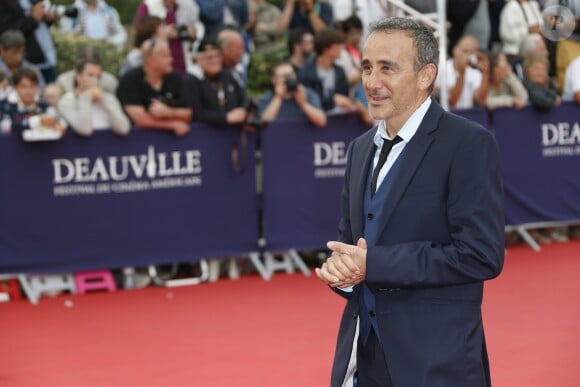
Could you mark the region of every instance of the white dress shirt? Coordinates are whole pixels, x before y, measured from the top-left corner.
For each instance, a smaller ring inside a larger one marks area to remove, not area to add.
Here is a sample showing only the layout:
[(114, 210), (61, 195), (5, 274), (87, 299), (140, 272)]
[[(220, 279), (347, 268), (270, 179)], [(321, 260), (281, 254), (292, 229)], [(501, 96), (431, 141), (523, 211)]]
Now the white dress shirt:
[[(405, 147), (410, 141), (415, 134), (425, 115), (431, 103), (431, 98), (427, 98), (409, 118), (401, 128), (397, 135), (402, 138), (402, 141), (394, 145), (389, 154), (385, 163), (378, 176), (377, 185), (377, 191), (391, 168)], [(392, 140), (388, 135), (386, 128), (386, 123), (383, 119), (378, 125), (377, 131), (374, 137), (374, 142), (377, 147), (373, 161), (373, 170), (377, 165), (384, 139)]]

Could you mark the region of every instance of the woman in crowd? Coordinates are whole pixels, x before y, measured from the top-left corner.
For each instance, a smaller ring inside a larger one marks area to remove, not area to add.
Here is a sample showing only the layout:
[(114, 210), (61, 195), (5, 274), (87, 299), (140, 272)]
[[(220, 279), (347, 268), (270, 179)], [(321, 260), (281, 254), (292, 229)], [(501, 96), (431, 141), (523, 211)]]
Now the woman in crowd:
[(345, 44), (340, 57), (335, 63), (342, 67), (345, 72), (350, 90), (350, 94), (352, 95), (356, 86), (361, 80), (361, 72), (360, 65), (362, 57), (360, 49), (360, 43), (362, 35), (363, 27), (361, 20), (355, 16), (351, 16), (342, 22), (340, 26), (345, 40)]
[(144, 42), (154, 36), (158, 39), (165, 39), (165, 30), (163, 26), (163, 20), (156, 16), (147, 15), (134, 25), (134, 31), (132, 43), (134, 47), (129, 51), (122, 64), (119, 73), (119, 78), (132, 69), (142, 66), (143, 62), (141, 51), (141, 47)]
[(528, 101), (528, 93), (522, 83), (513, 72), (511, 67), (504, 53), (498, 53), (490, 56), (490, 73), (491, 82), (486, 101), (486, 106), (490, 109), (495, 109), (505, 107), (510, 107), (521, 108), (525, 106)]
[(552, 84), (549, 75), (549, 61), (545, 56), (531, 55), (524, 59), (523, 67), (525, 79), (524, 80), (524, 84), (528, 91), (532, 105), (541, 110), (548, 110), (561, 105), (561, 98)]

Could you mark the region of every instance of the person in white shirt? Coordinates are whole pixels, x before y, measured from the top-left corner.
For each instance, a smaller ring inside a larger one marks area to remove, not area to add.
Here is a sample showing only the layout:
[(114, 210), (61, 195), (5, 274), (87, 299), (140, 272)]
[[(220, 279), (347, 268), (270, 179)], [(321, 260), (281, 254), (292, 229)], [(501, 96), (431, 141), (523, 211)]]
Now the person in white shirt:
[(61, 18), (60, 23), (61, 30), (75, 34), (82, 35), (92, 40), (105, 41), (121, 49), (123, 48), (127, 40), (128, 35), (124, 27), (121, 22), (118, 12), (113, 6), (107, 4), (105, 0), (75, 0), (74, 6), (76, 7), (78, 15), (74, 18)]
[(391, 7), (388, 2), (380, 0), (329, 0), (332, 5), (334, 23), (338, 26), (348, 18), (354, 16), (358, 17), (362, 21), (363, 27), (363, 36), (366, 36), (369, 24), (380, 19), (391, 16), (390, 7)]
[[(449, 106), (455, 109), (469, 109), (475, 106), (481, 106), (485, 105), (489, 87), (489, 60), (486, 54), (479, 51), (478, 42), (473, 36), (465, 36), (461, 38), (453, 49), (453, 57), (448, 60), (443, 71), (446, 71), (447, 79), (447, 86), (449, 89)], [(436, 88), (440, 90), (442, 81), (439, 75), (436, 84)]]
[(577, 56), (571, 63), (567, 68), (565, 78), (563, 91), (562, 98), (563, 101), (575, 101), (576, 103), (580, 103), (580, 56)]
[(361, 21), (357, 16), (352, 16), (341, 23), (341, 28), (345, 41), (344, 47), (338, 60), (335, 61), (336, 64), (342, 67), (345, 72), (350, 90), (349, 95), (354, 94), (354, 89), (361, 81), (361, 70), (360, 66), (361, 58), (360, 43), (362, 35), (363, 26)]
[(499, 31), (502, 42), (502, 50), (511, 62), (517, 58), (521, 43), (528, 34), (535, 33), (540, 33), (544, 22), (537, 2), (525, 0), (511, 0), (506, 3), (500, 15), (500, 26)]
[(76, 86), (74, 91), (67, 92), (59, 101), (58, 110), (75, 132), (83, 136), (89, 136), (96, 130), (112, 129), (116, 134), (125, 135), (129, 133), (131, 125), (129, 120), (124, 114), (121, 106), (115, 95), (104, 91), (100, 85), (100, 80), (102, 73), (101, 64), (96, 55), (88, 55), (79, 59), (76, 66), (75, 80)]

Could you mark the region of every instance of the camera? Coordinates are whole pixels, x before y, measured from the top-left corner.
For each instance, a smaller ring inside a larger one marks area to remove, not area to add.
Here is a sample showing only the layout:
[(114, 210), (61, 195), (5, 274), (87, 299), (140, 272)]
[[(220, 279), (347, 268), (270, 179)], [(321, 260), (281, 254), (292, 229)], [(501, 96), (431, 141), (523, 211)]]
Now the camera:
[(183, 41), (184, 42), (192, 42), (193, 40), (188, 31), (188, 27), (186, 25), (182, 25), (177, 27), (177, 33), (179, 40)]
[(477, 67), (478, 59), (476, 55), (477, 54), (470, 54), (468, 58), (468, 62), (469, 66), (475, 68)]
[(299, 84), (297, 79), (290, 77), (288, 78), (286, 78), (285, 81), (286, 88), (289, 93), (293, 93), (296, 92)]
[(30, 2), (32, 6), (42, 2), (44, 2), (45, 12), (54, 14), (58, 17), (62, 17), (64, 16), (70, 18), (76, 18), (78, 15), (78, 8), (73, 5), (56, 5), (52, 4), (49, 0), (31, 0)]
[(267, 122), (263, 121), (261, 117), (258, 113), (258, 105), (253, 99), (248, 99), (244, 107), (246, 109), (247, 113), (244, 125), (245, 126), (251, 127), (257, 130), (263, 129), (267, 126)]

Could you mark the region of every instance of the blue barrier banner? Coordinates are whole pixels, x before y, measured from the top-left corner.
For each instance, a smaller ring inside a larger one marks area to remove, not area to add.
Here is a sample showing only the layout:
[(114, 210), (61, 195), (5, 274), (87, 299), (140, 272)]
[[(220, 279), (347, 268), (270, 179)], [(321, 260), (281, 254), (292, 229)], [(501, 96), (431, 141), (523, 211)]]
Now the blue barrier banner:
[(349, 142), (369, 129), (357, 116), (349, 115), (330, 116), (326, 128), (316, 128), (305, 120), (279, 121), (267, 128), (262, 134), (263, 166), (264, 227), (267, 246), (266, 250), (279, 251), (294, 248), (300, 249), (325, 248), (327, 240), (336, 240), (338, 233), (338, 224), (340, 217), (340, 194), (342, 189)]
[[(159, 131), (135, 130), (126, 138), (99, 131), (89, 138), (82, 138), (71, 133), (59, 141), (26, 143), (18, 135), (0, 136), (0, 272), (57, 272), (187, 261), (208, 257), (221, 257), (257, 250), (258, 231), (253, 137), (245, 138), (235, 129), (220, 130), (195, 125), (189, 135), (182, 137)], [(246, 164), (244, 170), (236, 163), (236, 159)]]
[(580, 219), (580, 105), (572, 103), (564, 103), (558, 108), (545, 113), (529, 106), (521, 110), (503, 109), (494, 112), (493, 119), (496, 136), (500, 149), (505, 191), (505, 206), (506, 224), (513, 225), (549, 221), (572, 221)]
[(481, 125), (486, 128), (490, 128), (489, 116), (489, 112), (486, 108), (482, 107), (477, 107), (470, 109), (462, 109), (452, 110), (451, 112), (455, 114), (463, 117), (480, 124)]

